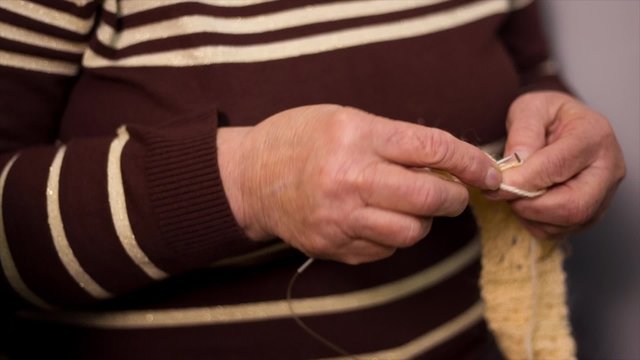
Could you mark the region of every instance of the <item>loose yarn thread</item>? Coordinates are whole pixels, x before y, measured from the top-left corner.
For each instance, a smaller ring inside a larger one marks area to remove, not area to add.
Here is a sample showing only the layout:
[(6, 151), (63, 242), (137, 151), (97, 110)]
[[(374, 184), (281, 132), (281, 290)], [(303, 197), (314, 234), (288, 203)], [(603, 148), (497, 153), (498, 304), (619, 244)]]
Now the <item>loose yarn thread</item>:
[(292, 301), (292, 293), (293, 287), (297, 279), (300, 275), (305, 270), (313, 263), (315, 259), (310, 257), (299, 267), (291, 278), (288, 285), (286, 295), (286, 299), (289, 311), (292, 318), (297, 324), (300, 327), (309, 335), (332, 350), (341, 355), (357, 360), (358, 358), (347, 351), (338, 345), (332, 342), (321, 335), (308, 326), (299, 316), (294, 309)]
[[(540, 196), (546, 192), (546, 189), (543, 189), (535, 191), (530, 191), (524, 190), (514, 186), (503, 183), (501, 183), (499, 187), (501, 191), (502, 190), (524, 198), (534, 198)], [(520, 166), (524, 163), (522, 159), (515, 151), (513, 154), (500, 160), (496, 161), (496, 163), (501, 172), (503, 172), (509, 169)]]
[(523, 190), (518, 188), (517, 187), (502, 183), (499, 188), (502, 190), (513, 194), (524, 198), (534, 198), (540, 196), (546, 192), (546, 190), (530, 191)]

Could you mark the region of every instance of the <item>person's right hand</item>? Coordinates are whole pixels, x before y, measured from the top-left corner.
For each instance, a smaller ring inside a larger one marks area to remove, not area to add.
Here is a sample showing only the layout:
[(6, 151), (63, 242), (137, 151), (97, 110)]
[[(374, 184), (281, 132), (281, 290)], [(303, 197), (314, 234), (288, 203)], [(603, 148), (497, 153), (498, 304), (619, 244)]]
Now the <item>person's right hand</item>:
[(501, 176), (489, 158), (480, 150), (441, 130), (383, 118), (354, 109), (331, 105), (314, 105), (292, 109), (276, 114), (253, 128), (221, 128), (218, 132), (219, 163), (223, 184), (235, 217), (251, 239), (260, 240), (278, 237), (311, 257), (335, 260), (351, 264), (373, 261), (389, 256), (398, 248), (410, 246), (427, 235), (433, 216), (458, 216), (468, 204), (468, 192), (463, 184), (445, 180), (427, 171), (415, 169), (425, 167), (444, 170), (454, 175), (464, 183), (484, 189), (496, 189), (501, 181)]

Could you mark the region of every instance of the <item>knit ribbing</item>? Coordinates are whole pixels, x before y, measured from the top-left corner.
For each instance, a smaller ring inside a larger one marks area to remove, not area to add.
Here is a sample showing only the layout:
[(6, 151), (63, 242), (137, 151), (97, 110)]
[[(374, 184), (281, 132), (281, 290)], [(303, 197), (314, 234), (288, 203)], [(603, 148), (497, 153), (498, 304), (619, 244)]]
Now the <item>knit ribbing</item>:
[(152, 129), (143, 133), (146, 150), (145, 172), (149, 188), (149, 197), (160, 235), (169, 250), (174, 252), (175, 259), (180, 259), (180, 263), (190, 267), (207, 264), (226, 257), (237, 255), (254, 248), (256, 244), (247, 239), (238, 225), (232, 213), (224, 192), (218, 168), (215, 135), (216, 129), (215, 114), (199, 115), (191, 124), (177, 128)]

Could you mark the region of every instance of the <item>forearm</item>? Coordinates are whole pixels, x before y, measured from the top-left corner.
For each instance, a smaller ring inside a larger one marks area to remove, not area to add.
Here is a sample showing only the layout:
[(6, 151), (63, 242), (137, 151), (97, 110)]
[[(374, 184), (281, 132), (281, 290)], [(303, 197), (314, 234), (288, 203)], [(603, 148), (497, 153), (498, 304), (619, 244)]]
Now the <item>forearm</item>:
[(238, 226), (228, 203), (217, 168), (215, 138), (215, 118), (206, 113), (191, 121), (169, 128), (131, 126), (114, 137), (74, 139), (62, 146), (47, 145), (21, 148), (18, 152), (2, 154), (3, 175), (2, 194), (4, 227), (2, 268), (9, 285), (18, 293), (32, 302), (66, 306), (108, 298), (122, 294), (177, 273), (200, 267), (221, 259), (243, 253), (256, 247)]

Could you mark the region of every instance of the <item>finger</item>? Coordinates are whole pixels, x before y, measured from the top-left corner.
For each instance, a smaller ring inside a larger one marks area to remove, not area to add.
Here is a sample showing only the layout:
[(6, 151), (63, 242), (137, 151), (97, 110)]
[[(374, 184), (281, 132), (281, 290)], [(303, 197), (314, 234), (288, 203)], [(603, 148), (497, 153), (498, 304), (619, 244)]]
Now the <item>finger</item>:
[(551, 240), (560, 240), (566, 238), (569, 234), (573, 233), (579, 229), (576, 227), (560, 226), (537, 222), (534, 221), (522, 220), (523, 224), (530, 233), (536, 238), (542, 240), (542, 239)]
[(332, 258), (333, 259), (351, 265), (356, 265), (381, 260), (391, 256), (395, 253), (396, 248), (384, 246), (364, 239), (355, 239), (343, 248), (341, 248), (339, 254)]
[(366, 168), (361, 175), (360, 194), (363, 201), (368, 205), (419, 216), (457, 216), (467, 207), (469, 195), (467, 190), (463, 185), (450, 181), (444, 180), (427, 172), (409, 169), (393, 164), (382, 162), (377, 162)]
[(425, 237), (431, 229), (432, 220), (429, 218), (420, 218), (395, 212), (373, 207), (364, 207), (355, 211), (350, 215), (347, 233), (354, 238), (360, 238), (369, 240), (383, 246), (395, 248), (405, 248), (413, 245)]
[(589, 169), (566, 183), (553, 188), (544, 195), (538, 198), (517, 200), (512, 203), (512, 208), (516, 214), (525, 219), (551, 225), (564, 227), (583, 226), (591, 222), (594, 217), (599, 213), (607, 196), (608, 191), (606, 178), (607, 174), (602, 174), (599, 169)]
[[(564, 136), (533, 154), (522, 166), (510, 169), (502, 174), (504, 183), (526, 191), (535, 191), (549, 188), (555, 185), (563, 183), (574, 177), (591, 165), (595, 159), (598, 147), (585, 142), (584, 138), (576, 136)], [(511, 194), (502, 194), (501, 199), (513, 199), (517, 197)]]
[(526, 159), (532, 154), (546, 145), (546, 138), (547, 128), (553, 121), (554, 117), (549, 112), (548, 107), (544, 101), (540, 98), (535, 101), (519, 98), (509, 109), (507, 117), (507, 125), (508, 135), (505, 147), (504, 157), (517, 152), (522, 159)]
[(484, 189), (496, 189), (501, 181), (501, 176), (495, 167), (495, 163), (478, 148), (460, 140), (444, 131), (399, 121), (378, 121), (373, 132), (373, 142), (374, 150), (378, 155), (387, 160), (404, 166), (421, 167), (426, 167), (444, 170), (459, 178), (464, 183)]

